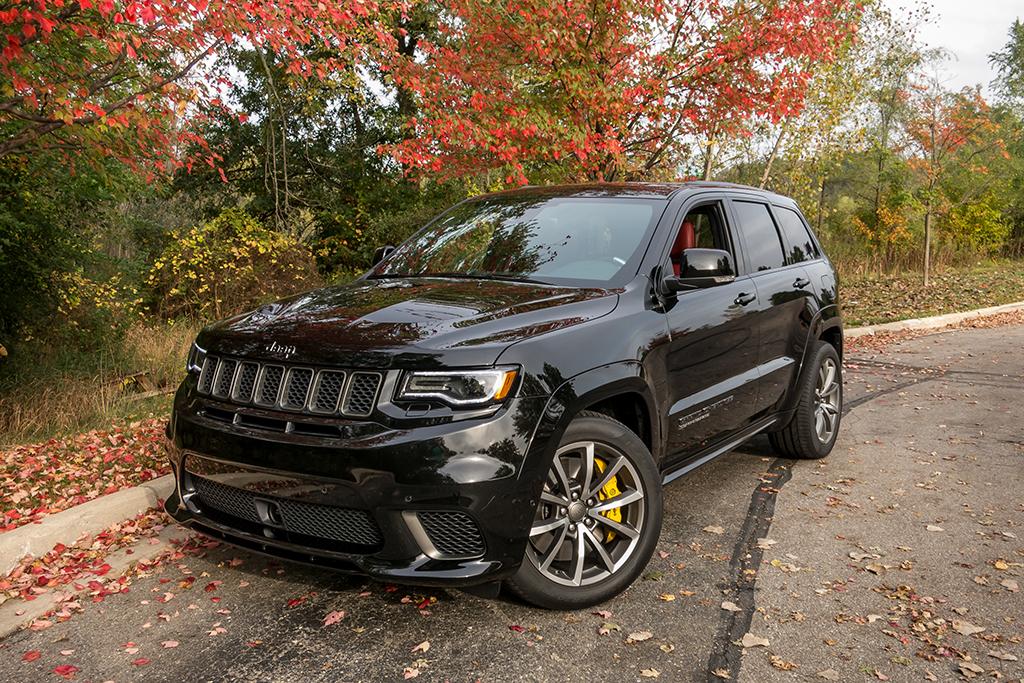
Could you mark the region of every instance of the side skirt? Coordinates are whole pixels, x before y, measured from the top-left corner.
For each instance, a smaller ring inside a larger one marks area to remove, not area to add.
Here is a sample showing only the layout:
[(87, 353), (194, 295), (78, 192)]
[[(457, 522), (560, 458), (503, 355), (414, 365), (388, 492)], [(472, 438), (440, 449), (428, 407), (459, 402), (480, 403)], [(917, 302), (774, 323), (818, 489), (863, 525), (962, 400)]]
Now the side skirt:
[(678, 466), (663, 472), (663, 484), (667, 484), (720, 456), (733, 450), (757, 434), (769, 428), (779, 420), (779, 415), (771, 415), (753, 424), (723, 443), (713, 446), (685, 461)]

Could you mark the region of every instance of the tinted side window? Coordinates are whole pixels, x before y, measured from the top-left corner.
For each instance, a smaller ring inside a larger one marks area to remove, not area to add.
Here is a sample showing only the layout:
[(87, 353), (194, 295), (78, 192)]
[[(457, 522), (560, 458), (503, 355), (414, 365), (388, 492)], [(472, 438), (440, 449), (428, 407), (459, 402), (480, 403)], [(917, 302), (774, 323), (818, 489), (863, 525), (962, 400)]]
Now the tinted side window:
[(804, 223), (795, 211), (781, 207), (775, 207), (775, 211), (790, 251), (787, 257), (787, 263), (791, 264), (813, 259), (819, 256), (818, 251)]
[(751, 268), (754, 272), (767, 270), (785, 265), (783, 247), (773, 220), (767, 205), (760, 203), (734, 200), (733, 204), (738, 218), (739, 228), (744, 235), (747, 253)]

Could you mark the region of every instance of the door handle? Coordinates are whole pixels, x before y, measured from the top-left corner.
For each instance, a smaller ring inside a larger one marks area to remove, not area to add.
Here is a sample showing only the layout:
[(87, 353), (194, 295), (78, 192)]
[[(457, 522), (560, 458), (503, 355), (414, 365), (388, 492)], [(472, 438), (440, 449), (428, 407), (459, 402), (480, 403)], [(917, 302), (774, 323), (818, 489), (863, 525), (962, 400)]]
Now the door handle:
[(798, 277), (793, 283), (793, 287), (800, 289), (802, 289), (806, 287), (810, 284), (810, 280), (802, 277)]
[(735, 305), (745, 306), (750, 303), (756, 300), (757, 296), (755, 294), (743, 293), (739, 294), (734, 300)]

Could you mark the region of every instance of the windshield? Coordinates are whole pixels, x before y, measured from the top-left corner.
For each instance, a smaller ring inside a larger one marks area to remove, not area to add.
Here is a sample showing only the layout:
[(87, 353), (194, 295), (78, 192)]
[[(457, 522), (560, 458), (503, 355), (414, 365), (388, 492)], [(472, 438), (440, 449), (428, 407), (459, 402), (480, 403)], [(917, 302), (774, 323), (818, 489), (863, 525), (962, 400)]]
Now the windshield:
[(581, 286), (621, 286), (635, 273), (655, 223), (667, 202), (660, 200), (625, 198), (502, 196), (466, 202), (458, 205), (404, 243), (372, 271), (370, 277), (427, 277), (432, 276), (502, 278)]

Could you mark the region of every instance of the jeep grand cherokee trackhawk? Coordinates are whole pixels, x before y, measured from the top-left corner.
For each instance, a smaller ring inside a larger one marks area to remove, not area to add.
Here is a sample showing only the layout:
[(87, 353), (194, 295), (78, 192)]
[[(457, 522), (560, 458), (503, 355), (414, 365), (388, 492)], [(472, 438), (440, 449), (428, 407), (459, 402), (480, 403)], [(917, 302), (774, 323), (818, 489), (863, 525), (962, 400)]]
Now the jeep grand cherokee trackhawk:
[(655, 548), (662, 522), (662, 485), (765, 431), (781, 455), (817, 459), (831, 451), (840, 426), (842, 332), (834, 271), (793, 200), (740, 186), (689, 182), (675, 185), (635, 184), (531, 188), (469, 199), (448, 210), (399, 247), (379, 249), (374, 267), (355, 282), (302, 294), (208, 326), (197, 337), (169, 424), (177, 485), (165, 508), (179, 523), (258, 552), (409, 584), (496, 588), (500, 579), (525, 600), (548, 608), (578, 608), (598, 603), (622, 591), (640, 574)]

